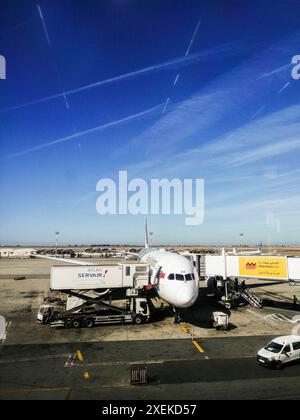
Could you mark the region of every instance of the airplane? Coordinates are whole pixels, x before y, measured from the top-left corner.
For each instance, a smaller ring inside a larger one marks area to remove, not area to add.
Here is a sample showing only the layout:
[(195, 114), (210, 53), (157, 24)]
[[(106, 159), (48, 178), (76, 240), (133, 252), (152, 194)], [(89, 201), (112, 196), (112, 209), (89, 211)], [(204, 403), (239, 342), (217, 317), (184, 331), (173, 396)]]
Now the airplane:
[[(260, 247), (255, 250), (251, 251), (245, 251), (237, 252), (236, 248), (233, 248), (233, 250), (226, 253), (229, 255), (233, 255), (238, 256), (236, 255), (243, 256), (256, 256), (262, 255), (262, 245), (261, 243)], [(275, 250), (272, 251), (268, 253), (264, 253), (264, 255), (275, 255), (277, 251)]]
[(191, 307), (197, 300), (199, 291), (198, 280), (198, 274), (192, 262), (182, 255), (172, 251), (167, 251), (164, 249), (153, 248), (149, 246), (147, 220), (145, 218), (145, 247), (139, 252), (138, 256), (141, 261), (150, 265), (152, 273), (151, 277), (151, 281), (159, 297), (169, 303), (174, 309), (175, 312), (177, 308), (181, 309)]
[(235, 249), (237, 248), (233, 248), (233, 250), (227, 252), (228, 255), (232, 255), (236, 256), (238, 255), (243, 256), (247, 256), (251, 255), (255, 256), (256, 255), (261, 255), (262, 253), (262, 251), (259, 247), (257, 250), (251, 251), (243, 251), (239, 252)]
[[(184, 256), (172, 251), (167, 251), (164, 249), (153, 248), (149, 246), (147, 219), (145, 217), (145, 247), (137, 254), (128, 252), (127, 254), (136, 256), (140, 261), (150, 265), (151, 271), (151, 286), (156, 292), (159, 298), (167, 302), (173, 309), (175, 318), (175, 322), (181, 321), (180, 310), (191, 307), (196, 301), (198, 297), (199, 291), (198, 280), (199, 282), (198, 274), (192, 262)], [(65, 262), (80, 265), (93, 265), (92, 263), (80, 261), (73, 259), (64, 259)], [(50, 259), (62, 261), (62, 258), (35, 254), (31, 255), (34, 257)]]

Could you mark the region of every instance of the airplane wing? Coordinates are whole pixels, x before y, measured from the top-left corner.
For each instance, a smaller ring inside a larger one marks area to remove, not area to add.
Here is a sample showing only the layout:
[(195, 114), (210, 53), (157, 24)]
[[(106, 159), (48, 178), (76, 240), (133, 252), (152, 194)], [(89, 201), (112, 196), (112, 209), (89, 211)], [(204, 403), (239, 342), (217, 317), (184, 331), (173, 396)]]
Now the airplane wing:
[(131, 256), (135, 256), (135, 257), (139, 258), (139, 255), (140, 254), (131, 252), (123, 251), (122, 254)]
[(72, 264), (84, 266), (91, 265), (95, 265), (95, 263), (89, 263), (84, 261), (80, 261), (73, 259), (68, 258), (68, 259), (63, 258), (59, 257), (55, 257), (42, 255), (38, 254), (30, 254), (31, 257), (45, 259), (54, 260), (62, 262), (66, 262)]

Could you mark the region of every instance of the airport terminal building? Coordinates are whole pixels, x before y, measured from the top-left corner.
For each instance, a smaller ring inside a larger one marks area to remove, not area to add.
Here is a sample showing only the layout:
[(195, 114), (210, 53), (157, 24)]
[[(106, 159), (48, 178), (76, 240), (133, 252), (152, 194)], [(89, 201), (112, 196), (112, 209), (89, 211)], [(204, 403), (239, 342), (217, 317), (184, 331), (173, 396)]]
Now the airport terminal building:
[(31, 254), (36, 252), (36, 250), (31, 248), (0, 248), (0, 258), (29, 258)]

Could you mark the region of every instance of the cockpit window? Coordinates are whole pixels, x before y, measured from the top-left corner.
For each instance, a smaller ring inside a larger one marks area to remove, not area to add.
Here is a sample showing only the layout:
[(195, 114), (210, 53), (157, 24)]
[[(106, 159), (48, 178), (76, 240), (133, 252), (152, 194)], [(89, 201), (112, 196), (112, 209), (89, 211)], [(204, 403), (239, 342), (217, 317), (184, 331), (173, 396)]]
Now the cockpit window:
[(174, 280), (175, 279), (179, 281), (190, 281), (195, 279), (194, 275), (195, 274), (191, 273), (185, 275), (181, 274), (176, 274), (172, 273), (168, 275), (168, 279), (170, 280)]

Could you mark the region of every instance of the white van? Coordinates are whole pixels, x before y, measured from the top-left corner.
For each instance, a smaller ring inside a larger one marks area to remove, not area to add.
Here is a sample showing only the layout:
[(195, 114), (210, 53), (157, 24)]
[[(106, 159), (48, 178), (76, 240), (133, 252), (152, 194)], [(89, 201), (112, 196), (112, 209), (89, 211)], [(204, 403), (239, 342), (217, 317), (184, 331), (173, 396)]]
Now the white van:
[(261, 365), (275, 368), (280, 369), (286, 364), (292, 362), (299, 360), (300, 362), (300, 336), (293, 335), (289, 335), (276, 338), (258, 352), (257, 356), (257, 360)]

